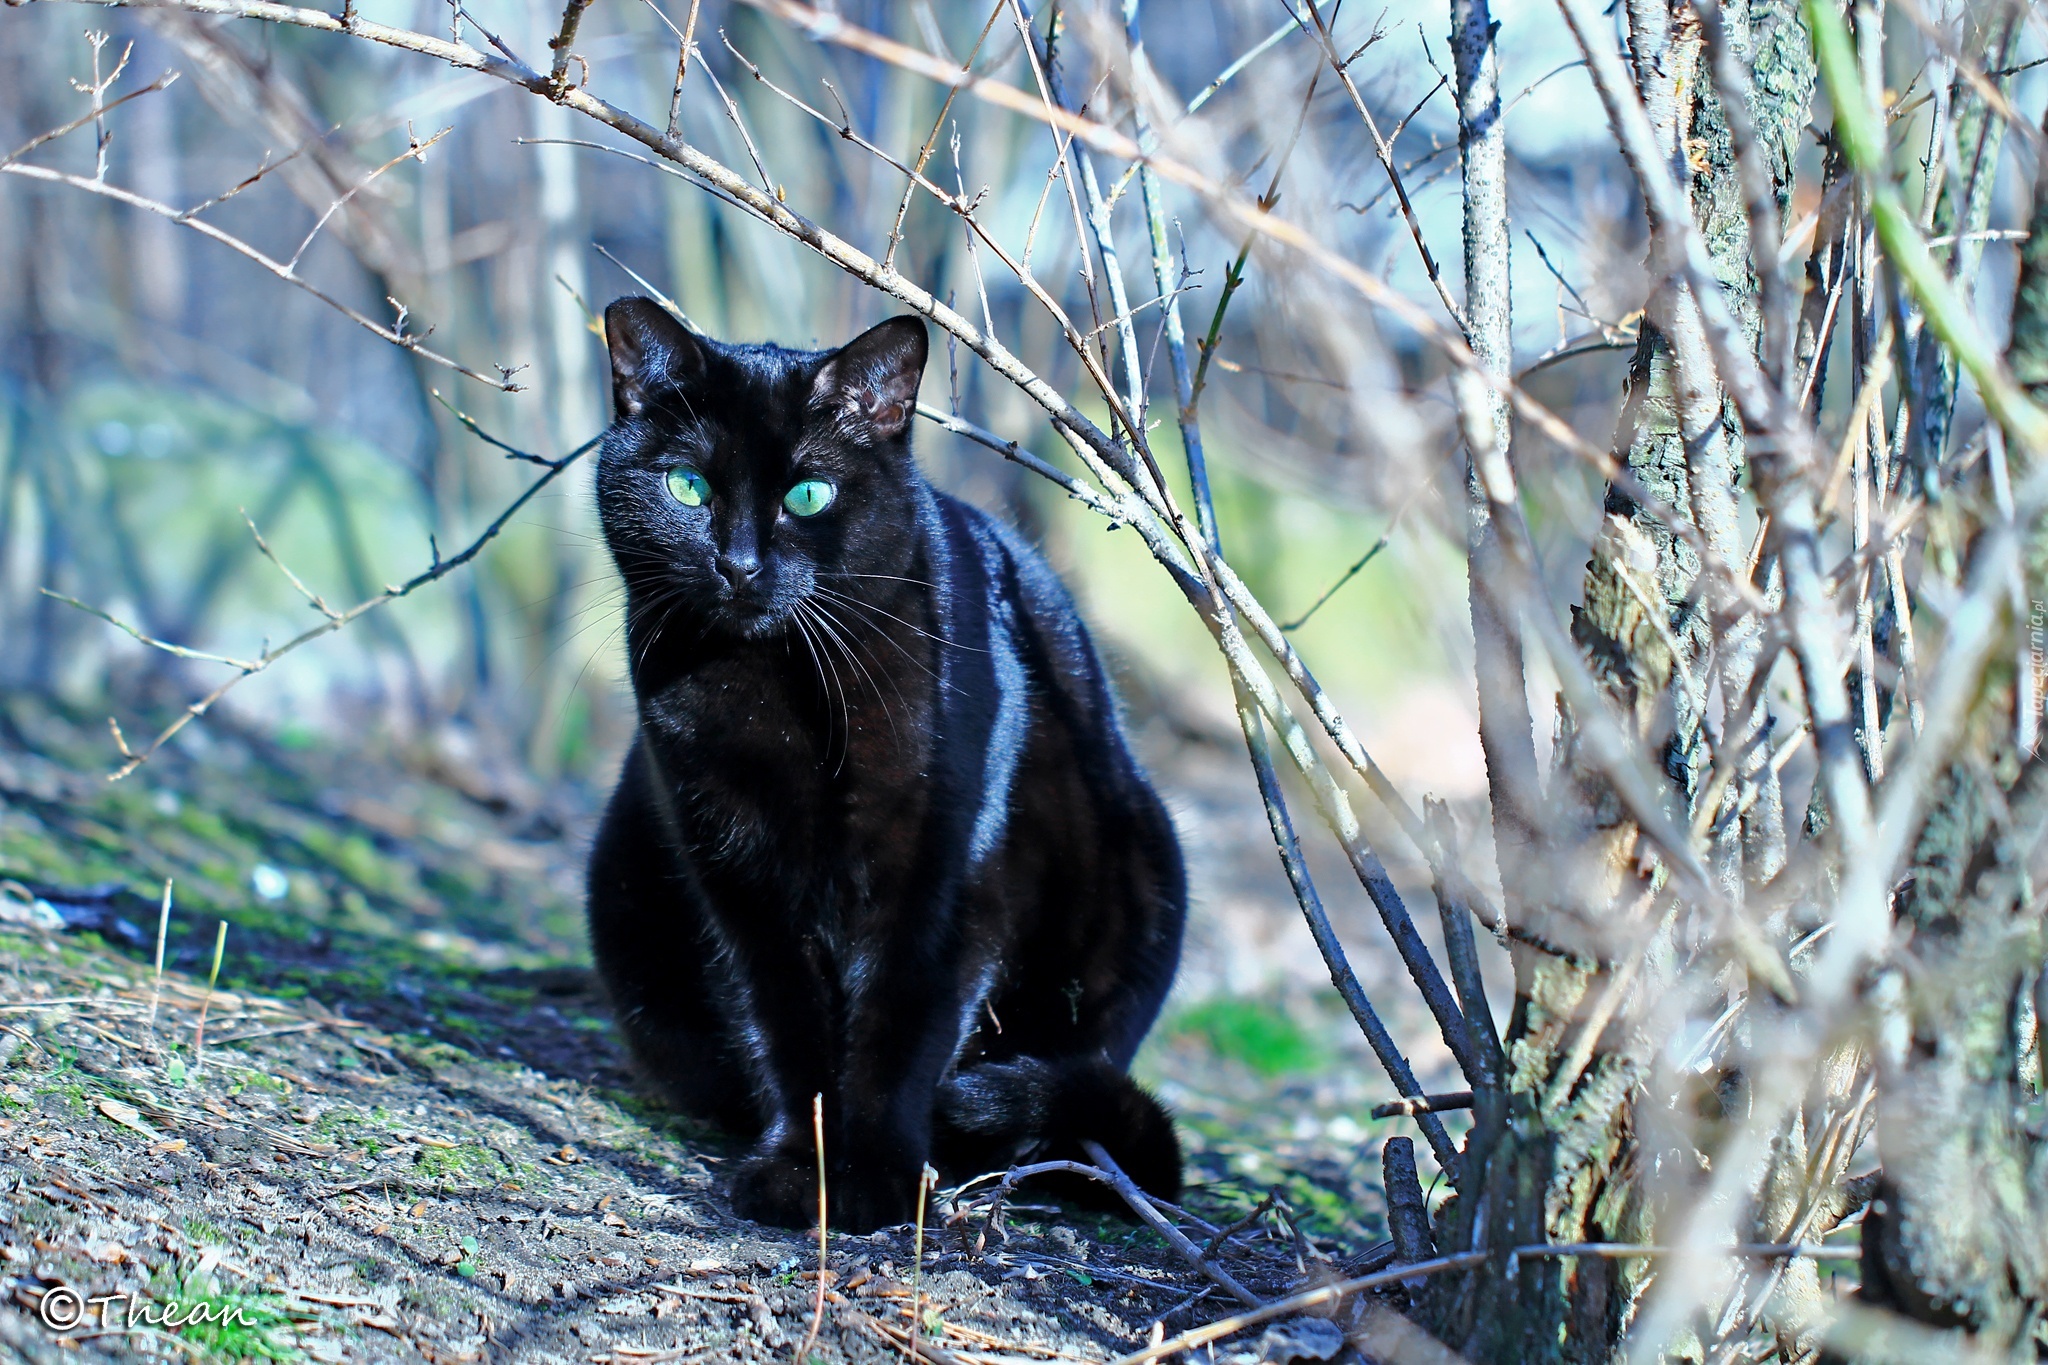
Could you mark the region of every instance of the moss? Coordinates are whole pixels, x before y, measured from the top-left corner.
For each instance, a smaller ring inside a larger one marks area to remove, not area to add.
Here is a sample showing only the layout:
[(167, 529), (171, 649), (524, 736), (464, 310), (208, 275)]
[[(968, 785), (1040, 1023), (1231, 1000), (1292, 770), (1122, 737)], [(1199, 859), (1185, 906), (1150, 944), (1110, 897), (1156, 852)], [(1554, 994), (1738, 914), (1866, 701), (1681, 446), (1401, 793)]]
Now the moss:
[(471, 1143), (449, 1148), (427, 1147), (415, 1163), (414, 1170), (421, 1178), (449, 1183), (464, 1178), (479, 1181), (495, 1181), (510, 1173), (510, 1167), (486, 1147)]

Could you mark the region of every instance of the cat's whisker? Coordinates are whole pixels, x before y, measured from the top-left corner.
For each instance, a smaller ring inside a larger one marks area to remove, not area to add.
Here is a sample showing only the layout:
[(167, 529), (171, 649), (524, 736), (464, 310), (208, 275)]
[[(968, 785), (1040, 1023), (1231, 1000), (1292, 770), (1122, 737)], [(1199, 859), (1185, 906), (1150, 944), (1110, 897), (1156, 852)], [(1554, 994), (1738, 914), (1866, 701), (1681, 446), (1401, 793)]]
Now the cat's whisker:
[(986, 651), (938, 636), (868, 601), (818, 585), (814, 591), (831, 596), (834, 600), (872, 612), (876, 612), (901, 625), (920, 636), (943, 646), (976, 653), (985, 653)]
[[(862, 600), (831, 590), (820, 585), (813, 591), (840, 605), (866, 613), (877, 613), (911, 631), (916, 635), (943, 645), (944, 641)], [(886, 630), (869, 617), (864, 617), (865, 624), (889, 641), (907, 661), (935, 679), (937, 675), (926, 660), (921, 659), (907, 649)]]
[[(821, 634), (854, 669), (858, 670), (883, 708), (893, 733), (895, 729), (895, 719), (868, 670), (852, 652), (842, 632), (844, 627), (825, 612), (820, 603), (809, 601), (804, 604), (814, 624), (820, 630)], [(842, 704), (845, 711), (846, 727), (846, 742), (849, 749), (851, 737), (851, 701), (842, 693)]]
[[(810, 629), (801, 612), (797, 610), (792, 612), (791, 619), (804, 643), (812, 664), (821, 694), (829, 695), (830, 689), (826, 681), (825, 670)], [(831, 738), (828, 724), (827, 741), (827, 752), (829, 753)], [(786, 648), (788, 637), (784, 636)]]
[[(843, 639), (840, 644), (849, 660), (867, 680), (870, 690), (874, 692), (876, 701), (882, 706), (893, 736), (901, 737), (896, 719), (872, 674), (847, 648)], [(822, 622), (830, 622), (836, 639), (842, 633), (859, 644), (859, 634), (846, 623), (833, 616), (823, 603), (813, 599), (806, 604)], [(864, 643), (859, 647), (885, 676), (889, 676), (889, 671)], [(900, 687), (891, 676), (890, 681), (900, 703), (904, 701)]]
[[(827, 648), (821, 622), (808, 610), (799, 610), (792, 613), (792, 619), (809, 619), (811, 629), (816, 630), (817, 650), (814, 656), (830, 673), (831, 685), (827, 695), (836, 694), (840, 704), (842, 733), (840, 767), (835, 770), (835, 774), (842, 769), (850, 748), (851, 726), (851, 709), (842, 680)], [(800, 609), (807, 605), (800, 601), (795, 605)], [(828, 729), (827, 751), (829, 755), (830, 742)]]
[(644, 666), (656, 643), (660, 640), (672, 618), (668, 608), (685, 597), (686, 593), (682, 586), (670, 584), (662, 593), (651, 599), (642, 607), (629, 611), (628, 622), (633, 622), (634, 610), (643, 618), (659, 613), (647, 638), (642, 644), (639, 654), (632, 667), (635, 674)]
[[(885, 628), (870, 620), (863, 621), (872, 632), (885, 640), (909, 663), (935, 682), (952, 689), (952, 684), (944, 684), (940, 674), (925, 661), (911, 652)], [(873, 605), (820, 586), (813, 589), (816, 593), (848, 607), (869, 611), (879, 611)], [(945, 642), (883, 611), (891, 621), (896, 621), (919, 635), (939, 643)], [(986, 651), (964, 646), (958, 646), (976, 653), (985, 653)], [(876, 658), (877, 667), (882, 667), (881, 662)]]
[(862, 573), (847, 571), (825, 571), (820, 573), (820, 577), (851, 578), (898, 582), (928, 589), (934, 588), (932, 584), (924, 580), (896, 575)]
[[(865, 622), (873, 633), (887, 641), (906, 661), (948, 690), (958, 692), (957, 685), (944, 682), (941, 675), (924, 660), (912, 653), (885, 628), (870, 620)], [(845, 606), (866, 611), (881, 611), (872, 604), (818, 585), (815, 592)], [(920, 636), (941, 644), (950, 643), (917, 628), (886, 612), (882, 612), (883, 616), (904, 626)], [(972, 653), (986, 653), (987, 651), (964, 645), (955, 646)]]
[[(792, 611), (791, 622), (795, 627), (797, 635), (805, 645), (806, 652), (812, 664), (814, 676), (821, 694), (829, 695), (830, 689), (823, 663), (819, 656), (817, 643), (807, 622), (801, 612)], [(786, 648), (788, 638), (784, 636)], [(830, 741), (828, 732), (828, 749)]]

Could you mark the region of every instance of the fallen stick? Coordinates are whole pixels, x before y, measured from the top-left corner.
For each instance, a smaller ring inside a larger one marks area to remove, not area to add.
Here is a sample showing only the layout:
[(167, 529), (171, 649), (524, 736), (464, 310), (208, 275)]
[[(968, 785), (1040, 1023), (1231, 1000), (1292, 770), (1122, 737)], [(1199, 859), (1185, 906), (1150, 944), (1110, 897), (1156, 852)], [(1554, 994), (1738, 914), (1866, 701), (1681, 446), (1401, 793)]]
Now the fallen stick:
[[(1138, 1217), (1162, 1236), (1190, 1265), (1247, 1306), (1257, 1308), (1264, 1302), (1222, 1268), (1206, 1258), (1201, 1250), (1153, 1206), (1148, 1196), (1136, 1186), (1101, 1145), (1091, 1140), (1084, 1140), (1082, 1145), (1099, 1168), (1091, 1174), (1115, 1190)], [(1075, 1163), (1077, 1173), (1090, 1174), (1087, 1168)]]

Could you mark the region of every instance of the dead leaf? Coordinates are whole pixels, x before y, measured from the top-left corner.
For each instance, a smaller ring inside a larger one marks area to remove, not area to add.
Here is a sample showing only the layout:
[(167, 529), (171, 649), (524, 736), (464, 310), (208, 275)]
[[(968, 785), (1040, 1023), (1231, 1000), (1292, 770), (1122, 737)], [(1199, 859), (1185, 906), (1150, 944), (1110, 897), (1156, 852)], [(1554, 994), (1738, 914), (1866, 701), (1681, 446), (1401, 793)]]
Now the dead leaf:
[(143, 1120), (139, 1110), (121, 1101), (110, 1099), (101, 1099), (98, 1104), (99, 1111), (106, 1117), (121, 1125), (151, 1138), (160, 1138), (161, 1134)]

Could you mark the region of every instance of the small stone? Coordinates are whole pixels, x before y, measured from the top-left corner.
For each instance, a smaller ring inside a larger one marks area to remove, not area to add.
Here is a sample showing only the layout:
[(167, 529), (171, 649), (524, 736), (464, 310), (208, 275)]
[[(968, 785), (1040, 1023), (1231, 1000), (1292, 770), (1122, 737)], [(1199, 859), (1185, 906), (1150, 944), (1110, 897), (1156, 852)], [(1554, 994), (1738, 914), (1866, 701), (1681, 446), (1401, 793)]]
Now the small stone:
[(1278, 1323), (1268, 1328), (1261, 1340), (1259, 1359), (1269, 1365), (1287, 1365), (1292, 1361), (1332, 1361), (1346, 1346), (1346, 1337), (1336, 1325), (1325, 1319), (1302, 1317)]

